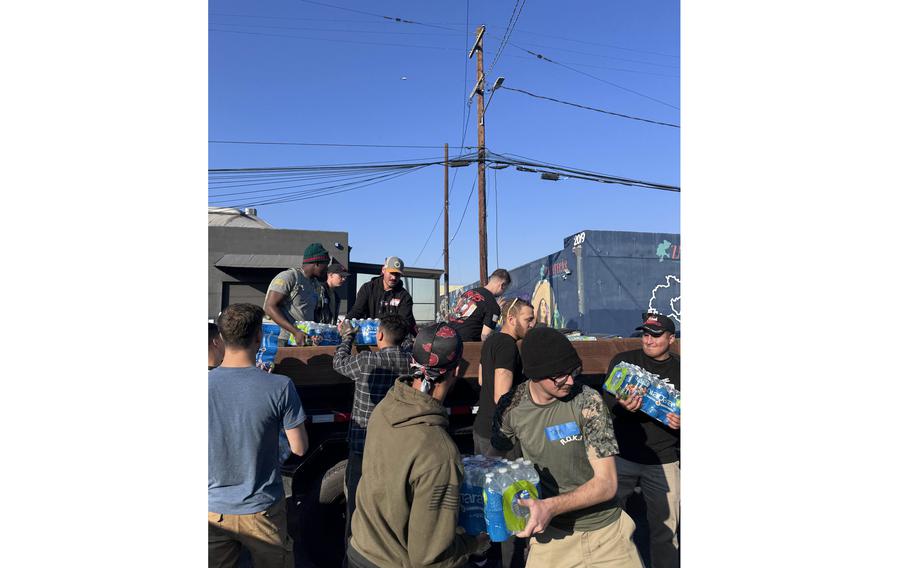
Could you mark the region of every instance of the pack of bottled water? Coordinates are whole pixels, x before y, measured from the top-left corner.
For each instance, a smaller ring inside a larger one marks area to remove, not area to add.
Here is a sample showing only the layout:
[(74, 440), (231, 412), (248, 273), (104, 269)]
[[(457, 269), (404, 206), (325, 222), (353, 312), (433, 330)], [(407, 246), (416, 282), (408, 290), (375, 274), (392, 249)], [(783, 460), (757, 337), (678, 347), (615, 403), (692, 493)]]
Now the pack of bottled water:
[(634, 396), (642, 396), (642, 402), (641, 411), (664, 424), (668, 424), (667, 415), (671, 413), (680, 415), (680, 393), (668, 379), (663, 379), (657, 374), (649, 372), (636, 365), (621, 361), (614, 368), (604, 383), (603, 388), (618, 398), (625, 399)]
[(368, 318), (364, 319), (352, 318), (351, 323), (353, 326), (359, 328), (355, 340), (356, 344), (367, 345), (376, 345), (377, 341), (376, 337), (379, 326), (379, 320), (375, 318)]
[(256, 356), (256, 366), (270, 373), (274, 368), (274, 361), (278, 348), (278, 338), (282, 329), (278, 325), (273, 323), (264, 321), (262, 325), (262, 342)]
[(513, 461), (476, 455), (463, 457), (465, 475), (461, 490), (461, 498), (459, 516), (459, 525), (469, 534), (475, 535), (485, 531), (493, 542), (503, 542), (511, 536), (524, 530), (529, 516), (529, 510), (517, 504), (518, 499), (540, 498), (539, 476), (534, 466), (529, 460), (522, 458)]
[[(328, 324), (317, 323), (312, 321), (295, 321), (295, 327), (305, 332), (306, 336), (305, 345), (309, 346), (318, 345), (336, 345), (340, 344), (340, 336), (336, 327)], [(294, 346), (298, 345), (294, 336), (288, 337), (288, 345)]]

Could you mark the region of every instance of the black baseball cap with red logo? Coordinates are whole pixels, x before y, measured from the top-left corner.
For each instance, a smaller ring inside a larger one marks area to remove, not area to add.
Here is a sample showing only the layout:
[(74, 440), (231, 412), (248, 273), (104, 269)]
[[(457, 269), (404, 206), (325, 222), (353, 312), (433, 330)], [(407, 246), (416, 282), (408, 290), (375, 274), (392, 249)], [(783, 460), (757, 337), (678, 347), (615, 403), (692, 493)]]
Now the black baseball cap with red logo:
[(635, 329), (637, 330), (644, 331), (654, 334), (661, 334), (668, 331), (672, 334), (675, 334), (676, 329), (673, 321), (668, 317), (664, 315), (656, 313), (647, 313), (642, 314), (643, 320), (643, 324)]

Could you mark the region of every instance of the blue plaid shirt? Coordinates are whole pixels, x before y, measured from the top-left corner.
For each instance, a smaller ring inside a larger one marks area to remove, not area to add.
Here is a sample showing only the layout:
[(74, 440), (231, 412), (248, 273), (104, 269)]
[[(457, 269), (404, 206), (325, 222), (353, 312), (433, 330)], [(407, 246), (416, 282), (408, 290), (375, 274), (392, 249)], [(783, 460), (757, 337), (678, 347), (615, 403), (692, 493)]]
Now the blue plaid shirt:
[(363, 454), (368, 420), (377, 403), (382, 400), (397, 378), (409, 374), (410, 352), (408, 346), (383, 348), (377, 352), (365, 351), (351, 355), (354, 336), (345, 337), (336, 350), (333, 360), (333, 367), (335, 371), (355, 381), (355, 388), (351, 422), (349, 432), (349, 450)]

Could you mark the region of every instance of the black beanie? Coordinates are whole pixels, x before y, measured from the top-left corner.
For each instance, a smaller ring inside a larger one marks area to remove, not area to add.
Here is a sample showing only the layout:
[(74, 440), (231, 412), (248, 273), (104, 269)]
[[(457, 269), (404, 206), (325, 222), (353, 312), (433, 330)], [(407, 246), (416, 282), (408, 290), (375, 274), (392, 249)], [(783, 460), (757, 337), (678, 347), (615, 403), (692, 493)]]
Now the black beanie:
[(567, 374), (581, 367), (582, 363), (576, 351), (564, 334), (549, 327), (535, 327), (528, 331), (522, 342), (521, 351), (521, 356), (524, 375), (529, 379), (539, 379)]

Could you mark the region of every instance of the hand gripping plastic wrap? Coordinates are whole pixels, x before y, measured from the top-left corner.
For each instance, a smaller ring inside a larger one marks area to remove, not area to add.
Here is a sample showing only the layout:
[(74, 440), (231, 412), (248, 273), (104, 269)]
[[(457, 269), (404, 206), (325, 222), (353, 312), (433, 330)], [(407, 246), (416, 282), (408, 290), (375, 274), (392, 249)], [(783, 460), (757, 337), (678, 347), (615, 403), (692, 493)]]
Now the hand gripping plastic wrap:
[(459, 525), (469, 534), (475, 535), (486, 530), (493, 542), (502, 542), (525, 529), (530, 510), (517, 504), (518, 499), (539, 498), (539, 476), (531, 463), (527, 460), (520, 459), (513, 462), (499, 458), (490, 458), (479, 456), (466, 456), (463, 460), (465, 467), (465, 477), (462, 485), (459, 515)]
[(653, 418), (665, 424), (669, 424), (667, 414), (680, 414), (680, 393), (668, 379), (661, 379), (659, 375), (647, 371), (636, 365), (621, 361), (614, 368), (603, 384), (604, 390), (623, 400), (633, 396), (642, 396), (642, 402), (641, 411)]

